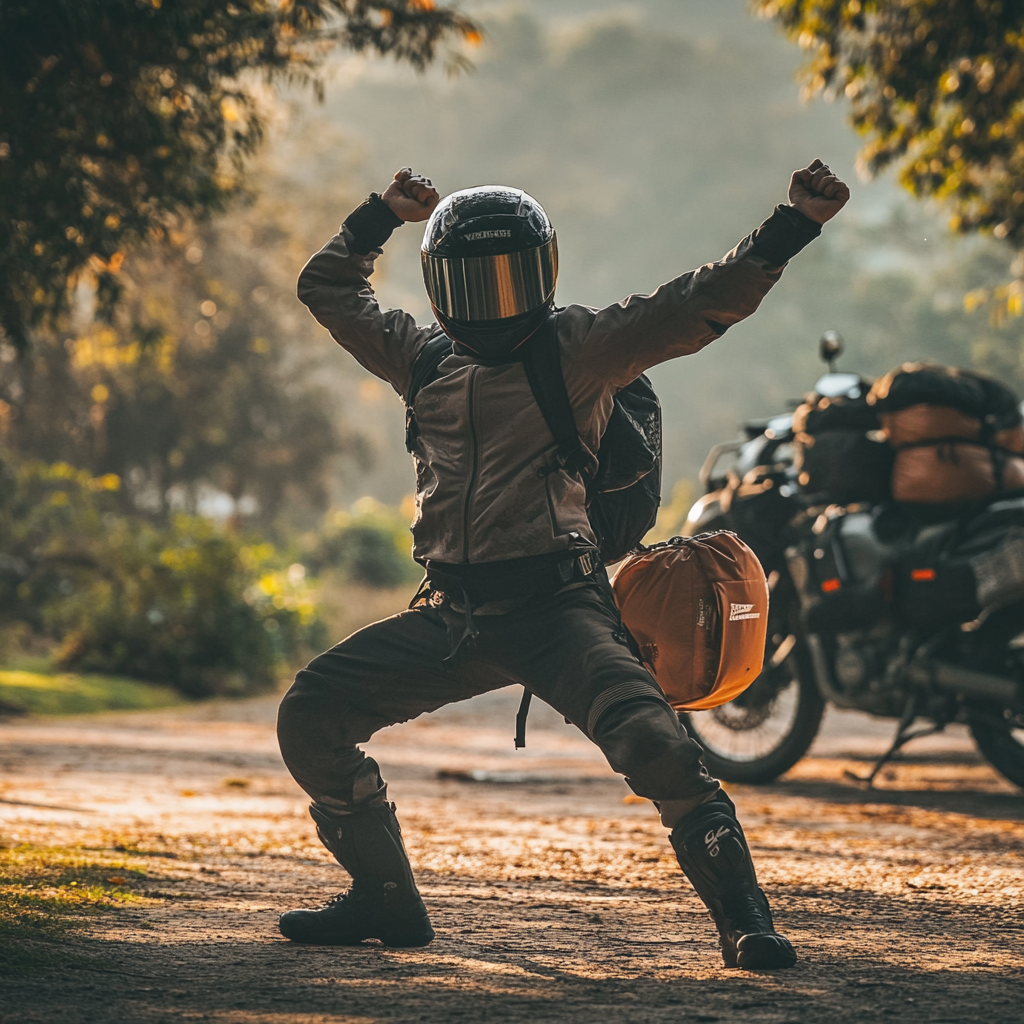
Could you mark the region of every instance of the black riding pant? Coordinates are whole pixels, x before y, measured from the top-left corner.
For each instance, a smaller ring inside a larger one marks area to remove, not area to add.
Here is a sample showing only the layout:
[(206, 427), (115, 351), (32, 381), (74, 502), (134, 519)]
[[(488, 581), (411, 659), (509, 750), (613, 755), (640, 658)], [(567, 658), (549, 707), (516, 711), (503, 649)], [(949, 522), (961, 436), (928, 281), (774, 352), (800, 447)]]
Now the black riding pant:
[(428, 602), (360, 630), (314, 660), (298, 674), (280, 707), (278, 733), (284, 761), (299, 785), (328, 813), (347, 814), (384, 802), (387, 790), (376, 763), (356, 747), (379, 730), (463, 699), (512, 684), (522, 684), (577, 726), (599, 746), (613, 769), (624, 776), (634, 792), (655, 802), (668, 828), (720, 790), (701, 762), (701, 748), (688, 736), (653, 679), (630, 651), (606, 578), (558, 594), (541, 597), (514, 611), (498, 615), (476, 615), (472, 621), (478, 635), (464, 643), (468, 617), (444, 601), (437, 606)]

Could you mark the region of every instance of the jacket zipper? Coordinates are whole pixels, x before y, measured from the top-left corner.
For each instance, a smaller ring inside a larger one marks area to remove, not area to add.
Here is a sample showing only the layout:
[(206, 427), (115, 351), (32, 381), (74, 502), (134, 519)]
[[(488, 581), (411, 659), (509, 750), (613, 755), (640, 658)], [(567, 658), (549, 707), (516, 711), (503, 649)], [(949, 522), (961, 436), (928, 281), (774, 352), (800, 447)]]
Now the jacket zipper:
[(467, 564), (470, 560), (470, 512), (478, 470), (478, 441), (475, 416), (475, 400), (476, 380), (479, 367), (475, 366), (470, 369), (469, 377), (467, 410), (470, 433), (470, 446), (471, 468), (465, 495), (463, 514), (463, 523), (464, 537), (462, 561)]

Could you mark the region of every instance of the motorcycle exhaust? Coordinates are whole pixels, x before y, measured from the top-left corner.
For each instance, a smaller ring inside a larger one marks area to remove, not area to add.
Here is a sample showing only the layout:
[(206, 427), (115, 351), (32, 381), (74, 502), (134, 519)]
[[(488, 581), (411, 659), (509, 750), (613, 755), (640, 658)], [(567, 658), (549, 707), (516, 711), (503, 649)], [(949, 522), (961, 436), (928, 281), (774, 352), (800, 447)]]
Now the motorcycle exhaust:
[(944, 690), (997, 701), (1006, 706), (1016, 706), (1020, 694), (1018, 684), (1010, 679), (961, 667), (950, 663), (937, 661), (911, 663), (908, 667), (908, 676), (912, 682), (921, 685), (928, 685)]
[[(1017, 683), (1009, 678), (976, 671), (943, 661), (918, 661), (907, 666), (907, 676), (914, 684), (1001, 703), (1005, 707), (1017, 707), (1024, 697)], [(827, 656), (820, 638), (812, 633), (806, 637), (819, 689), (825, 697), (840, 708), (859, 709), (859, 700), (842, 692), (834, 684)]]

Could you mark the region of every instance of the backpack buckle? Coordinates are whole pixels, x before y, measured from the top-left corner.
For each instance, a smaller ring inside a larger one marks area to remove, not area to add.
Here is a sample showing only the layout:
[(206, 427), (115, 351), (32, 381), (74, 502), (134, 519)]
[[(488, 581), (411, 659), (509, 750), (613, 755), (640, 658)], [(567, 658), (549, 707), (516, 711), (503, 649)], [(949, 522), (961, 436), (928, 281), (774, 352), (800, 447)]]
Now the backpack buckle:
[(578, 557), (577, 562), (580, 571), (583, 576), (589, 576), (592, 572), (594, 568), (594, 561), (592, 553), (588, 552)]

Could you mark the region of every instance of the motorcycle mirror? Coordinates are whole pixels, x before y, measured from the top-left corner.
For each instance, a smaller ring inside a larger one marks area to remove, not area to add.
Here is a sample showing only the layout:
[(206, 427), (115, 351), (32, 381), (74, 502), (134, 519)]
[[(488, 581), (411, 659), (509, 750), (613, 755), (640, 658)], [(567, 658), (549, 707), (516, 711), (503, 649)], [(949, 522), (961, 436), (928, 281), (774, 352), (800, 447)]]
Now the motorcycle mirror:
[(835, 372), (835, 361), (842, 353), (844, 349), (843, 337), (836, 330), (829, 330), (822, 335), (819, 341), (819, 355), (822, 360), (827, 363), (830, 372)]

